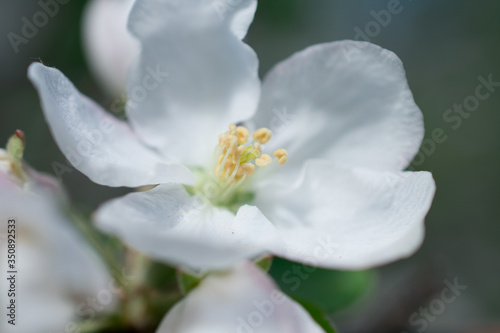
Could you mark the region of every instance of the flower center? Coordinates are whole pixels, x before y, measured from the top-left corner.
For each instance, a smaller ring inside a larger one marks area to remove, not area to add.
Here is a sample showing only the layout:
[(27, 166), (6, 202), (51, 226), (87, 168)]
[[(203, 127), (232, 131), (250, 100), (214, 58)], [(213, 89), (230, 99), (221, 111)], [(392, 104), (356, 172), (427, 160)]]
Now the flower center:
[(265, 144), (272, 138), (272, 131), (266, 128), (261, 128), (257, 130), (251, 135), (249, 130), (243, 126), (237, 126), (231, 123), (227, 132), (219, 135), (219, 141), (215, 153), (215, 165), (211, 172), (199, 172), (194, 174), (198, 176), (197, 184), (193, 191), (213, 204), (219, 206), (223, 206), (235, 212), (242, 205), (248, 203), (252, 200), (253, 194), (246, 185), (249, 178), (255, 173), (257, 168), (263, 168), (273, 163), (273, 159), (279, 164), (283, 164), (288, 160), (288, 155), (286, 149), (279, 149), (273, 152), (274, 158), (267, 154), (261, 154)]
[[(219, 143), (216, 152), (216, 159), (215, 176), (228, 186), (237, 185), (243, 182), (254, 173), (257, 167), (266, 167), (272, 163), (272, 157), (267, 154), (261, 154), (262, 146), (268, 142), (272, 136), (272, 131), (266, 128), (261, 128), (254, 132), (252, 142), (250, 142), (250, 133), (247, 127), (230, 124), (227, 132), (219, 135)], [(286, 149), (278, 149), (272, 154), (276, 157), (279, 164), (284, 164), (288, 157)]]

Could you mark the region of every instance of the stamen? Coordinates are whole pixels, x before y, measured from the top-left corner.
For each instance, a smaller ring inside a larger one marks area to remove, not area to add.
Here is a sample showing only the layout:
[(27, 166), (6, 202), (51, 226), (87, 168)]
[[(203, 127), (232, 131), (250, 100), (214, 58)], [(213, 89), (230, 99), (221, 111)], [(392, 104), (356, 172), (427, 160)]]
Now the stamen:
[(260, 156), (260, 152), (258, 150), (254, 149), (252, 145), (251, 145), (247, 147), (246, 147), (242, 154), (240, 158), (240, 163), (246, 163)]
[(261, 157), (261, 158), (256, 159), (255, 164), (260, 167), (265, 167), (272, 163), (272, 157), (267, 154), (263, 154)]
[[(248, 142), (251, 136), (249, 130), (243, 126), (237, 126), (234, 124), (230, 124), (226, 133), (219, 135), (219, 144), (216, 150), (216, 158), (217, 164), (215, 170), (216, 175), (227, 187), (228, 191), (230, 186), (235, 187), (255, 172), (256, 166), (261, 167), (265, 167), (271, 164), (273, 159), (270, 155), (266, 154), (261, 155), (262, 145), (268, 143), (272, 136), (272, 131), (266, 128), (259, 128), (253, 135), (254, 142)], [(282, 164), (286, 162), (288, 156), (286, 150), (282, 149), (278, 149), (273, 153), (278, 159), (278, 163)]]
[(237, 128), (235, 124), (230, 124), (229, 127), (229, 132), (231, 135), (235, 135), (237, 134), (233, 132), (236, 131)]
[(253, 147), (254, 145), (254, 147), (257, 151), (261, 152), (261, 147), (259, 142), (254, 142)]
[(239, 169), (240, 165), (241, 164), (237, 164), (229, 179), (228, 178), (228, 183), (230, 183), (234, 180), (237, 173)]
[(233, 160), (234, 164), (239, 165), (241, 158), (242, 155), (244, 151), (245, 147), (246, 146), (240, 145), (242, 146), (239, 146), (233, 155)]
[(229, 155), (230, 151), (228, 148), (227, 151), (223, 159), (219, 170), (218, 171), (218, 176), (220, 176), (222, 171), (223, 170), (224, 170), (227, 159)]
[(237, 177), (238, 179), (245, 175), (246, 176), (251, 176), (255, 170), (255, 165), (251, 163), (245, 163), (241, 164), (236, 175), (236, 179)]
[(229, 168), (226, 168), (224, 174), (222, 178), (226, 180), (228, 178)]
[(249, 136), (250, 138), (250, 133), (248, 129), (242, 126), (238, 126), (236, 129), (237, 132), (238, 144), (242, 145), (246, 143), (247, 143)]
[(282, 165), (283, 164), (288, 160), (288, 154), (287, 150), (283, 149), (277, 149), (273, 154), (274, 156), (278, 158), (278, 163)]
[(255, 141), (260, 141), (260, 143), (264, 144), (268, 142), (271, 139), (272, 135), (272, 131), (266, 128), (259, 128), (253, 135), (253, 137)]

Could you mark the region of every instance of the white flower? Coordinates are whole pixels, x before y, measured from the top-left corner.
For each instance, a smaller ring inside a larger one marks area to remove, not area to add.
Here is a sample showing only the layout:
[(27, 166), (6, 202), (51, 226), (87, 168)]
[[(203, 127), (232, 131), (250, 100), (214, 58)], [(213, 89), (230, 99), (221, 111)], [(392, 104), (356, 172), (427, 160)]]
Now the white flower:
[[(170, 263), (202, 269), (225, 267), (242, 258), (252, 258), (267, 253), (326, 268), (359, 269), (382, 264), (412, 255), (424, 238), (424, 218), (432, 202), (435, 186), (430, 172), (402, 172), (417, 152), (424, 134), (422, 115), (410, 92), (401, 61), (392, 53), (369, 43), (343, 41), (312, 46), (277, 65), (260, 84), (257, 72), (258, 60), (252, 49), (241, 41), (254, 15), (256, 1), (223, 2), (211, 0), (174, 1), (143, 0), (135, 3), (129, 21), (130, 30), (142, 41), (142, 54), (131, 71), (129, 86), (128, 124), (115, 119), (79, 92), (60, 72), (37, 63), (30, 67), (29, 76), (39, 92), (45, 115), (57, 143), (68, 159), (93, 181), (103, 185), (134, 187), (149, 184), (162, 184), (150, 191), (130, 194), (103, 205), (96, 215), (98, 225), (143, 252)], [(261, 129), (256, 135), (247, 139), (251, 129)], [(240, 121), (244, 121), (245, 128), (232, 126)], [(257, 157), (259, 149), (268, 156)]]
[(238, 264), (238, 265), (229, 272), (209, 276), (183, 300), (173, 307), (163, 320), (156, 332), (161, 333), (173, 332), (178, 333), (226, 333), (233, 332), (274, 333), (278, 332), (297, 333), (319, 333), (324, 331), (301, 306), (282, 293), (270, 278), (250, 263)]
[[(65, 330), (76, 319), (77, 307), (89, 297), (96, 297), (101, 289), (106, 287), (111, 278), (103, 264), (78, 233), (72, 227), (64, 214), (61, 205), (64, 199), (58, 196), (62, 192), (53, 178), (37, 173), (25, 165), (26, 180), (15, 180), (13, 171), (6, 162), (7, 153), (2, 150), (0, 154), (0, 217), (1, 224), (0, 255), (0, 268), (2, 275), (0, 286), (2, 293), (10, 289), (10, 281), (6, 279), (7, 271), (15, 271), (16, 289), (9, 297), (2, 295), (1, 304), (3, 314), (0, 323), (0, 332), (59, 332)], [(4, 316), (11, 299), (15, 299), (16, 315), (14, 327), (7, 321), (15, 318)], [(8, 244), (14, 244), (11, 240), (15, 240), (15, 252), (8, 252)], [(8, 228), (9, 220), (15, 220), (15, 228)]]
[(94, 75), (105, 89), (113, 96), (117, 96), (125, 91), (126, 79), (127, 71), (133, 60), (140, 53), (140, 44), (127, 30), (127, 19), (133, 4), (135, 0), (92, 0), (87, 4), (83, 17), (82, 34), (85, 53), (88, 64)]

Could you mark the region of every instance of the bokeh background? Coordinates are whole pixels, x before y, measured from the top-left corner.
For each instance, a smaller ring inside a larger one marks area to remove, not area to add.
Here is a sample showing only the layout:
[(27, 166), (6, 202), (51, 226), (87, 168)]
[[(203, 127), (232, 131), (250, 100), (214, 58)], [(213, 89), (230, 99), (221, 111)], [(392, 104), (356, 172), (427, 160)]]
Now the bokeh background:
[[(412, 314), (430, 306), (440, 295), (448, 280), (468, 287), (437, 315), (426, 321), (425, 332), (500, 332), (500, 107), (500, 88), (491, 95), (455, 129), (443, 118), (446, 111), (475, 93), (479, 76), (500, 82), (500, 2), (491, 0), (426, 0), (401, 0), (401, 12), (392, 16), (389, 24), (380, 27), (380, 31), (368, 39), (372, 42), (393, 51), (403, 60), (414, 96), (424, 115), (428, 138), (426, 147), (410, 167), (414, 170), (429, 170), (434, 174), (438, 189), (433, 206), (426, 220), (427, 230), (425, 243), (419, 252), (411, 258), (368, 272), (341, 273), (317, 270), (301, 279), (299, 287), (284, 278), (284, 274), (294, 269), (293, 264), (280, 260), (275, 261), (272, 274), (283, 289), (302, 301), (314, 303), (330, 312), (340, 332), (423, 332), (424, 325), (410, 324)], [(54, 174), (53, 162), (65, 163), (44, 122), (36, 92), (26, 78), (26, 69), (31, 62), (40, 60), (63, 71), (81, 91), (108, 108), (113, 98), (104, 94), (88, 69), (81, 44), (81, 16), (87, 1), (74, 0), (62, 6), (59, 13), (48, 22), (28, 44), (20, 46), (16, 55), (6, 37), (9, 32), (20, 33), (22, 16), (31, 17), (40, 7), (34, 0), (1, 0), (0, 12), (0, 142), (5, 142), (16, 129), (23, 129), (27, 136), (26, 161), (39, 170)], [(260, 0), (256, 18), (246, 39), (259, 55), (262, 76), (277, 62), (312, 44), (344, 39), (364, 39), (356, 32), (375, 20), (371, 12), (386, 9), (390, 0)], [(91, 212), (99, 203), (126, 191), (97, 186), (77, 171), (64, 174), (63, 180), (74, 203), (84, 211)], [(432, 141), (432, 131), (441, 128), (447, 140)]]

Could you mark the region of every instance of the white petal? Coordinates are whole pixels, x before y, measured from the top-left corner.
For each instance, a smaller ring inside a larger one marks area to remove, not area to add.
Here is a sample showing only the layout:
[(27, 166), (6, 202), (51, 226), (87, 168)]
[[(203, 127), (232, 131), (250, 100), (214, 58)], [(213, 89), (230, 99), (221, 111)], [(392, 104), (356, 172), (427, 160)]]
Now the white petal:
[(5, 149), (0, 148), (0, 173), (4, 173), (6, 175), (10, 173), (11, 171), (11, 163), (9, 159), (9, 155)]
[[(255, 112), (260, 94), (260, 81), (258, 77), (258, 60), (253, 50), (241, 41), (243, 27), (247, 27), (255, 7), (255, 0), (244, 0), (221, 16), (219, 7), (220, 0), (170, 1), (155, 0), (139, 0), (133, 8), (129, 22), (130, 29), (142, 42), (142, 51), (139, 61), (135, 63), (130, 74), (128, 85), (129, 102), (127, 106), (127, 114), (135, 130), (151, 145), (171, 155), (180, 157), (185, 164), (198, 165), (207, 163), (208, 154), (213, 151), (220, 133), (226, 131), (228, 124), (250, 118)], [(236, 25), (239, 32), (231, 31)]]
[(24, 168), (26, 175), (27, 173), (28, 180), (24, 186), (24, 189), (31, 192), (36, 193), (41, 196), (48, 195), (52, 197), (52, 198), (56, 198), (62, 201), (66, 201), (68, 199), (67, 194), (61, 183), (59, 183), (57, 179), (51, 175), (39, 172), (33, 169), (25, 163)]
[[(76, 320), (76, 307), (86, 301), (90, 297), (96, 297), (99, 292), (108, 288), (111, 278), (104, 265), (95, 253), (72, 227), (57, 204), (58, 198), (53, 198), (46, 192), (44, 198), (5, 185), (0, 178), (0, 237), (6, 235), (8, 219), (16, 219), (16, 261), (15, 268), (17, 272), (17, 322), (15, 332), (48, 332), (64, 331), (68, 322)], [(11, 332), (12, 326), (6, 324), (6, 320), (1, 320), (0, 327), (1, 332)], [(7, 258), (7, 248), (2, 239), (0, 253), (2, 258)], [(110, 310), (116, 302), (111, 299), (106, 305), (102, 303), (104, 312)], [(0, 263), (1, 272), (7, 272), (7, 261), (2, 259)], [(4, 277), (0, 282), (0, 289), (7, 290), (7, 281)], [(3, 307), (7, 297), (2, 297), (0, 302)]]
[(427, 172), (379, 172), (361, 168), (351, 169), (336, 166), (332, 162), (320, 161), (312, 161), (307, 163), (300, 178), (295, 184), (287, 185), (283, 183), (268, 184), (267, 189), (257, 194), (256, 204), (269, 220), (273, 222), (281, 232), (288, 245), (284, 249), (275, 248), (273, 252), (288, 259), (321, 267), (340, 269), (361, 269), (383, 264), (409, 256), (415, 252), (423, 240), (424, 234), (424, 218), (430, 207), (435, 191), (435, 185), (431, 174)]
[(182, 186), (173, 184), (163, 184), (150, 191), (129, 194), (109, 202), (100, 207), (96, 213), (95, 220), (100, 228), (119, 237), (127, 243), (138, 250), (167, 263), (197, 269), (205, 269), (225, 267), (242, 258), (254, 257), (264, 254), (266, 247), (275, 242), (277, 235), (274, 228), (256, 207), (247, 206), (241, 207), (236, 216), (227, 210), (202, 203), (198, 197), (191, 197)]
[(191, 292), (184, 300), (178, 303), (166, 316), (156, 333), (164, 333), (171, 332), (182, 333), (221, 333), (238, 332), (271, 333), (283, 332), (290, 333), (317, 333), (324, 332), (319, 326), (301, 306), (282, 293), (271, 279), (250, 263), (245, 263), (234, 268), (231, 272), (223, 274), (210, 276), (203, 281), (199, 287)]
[[(0, 323), (0, 332), (20, 332), (24, 333), (39, 332), (56, 332), (64, 330), (68, 322), (75, 320), (75, 310), (78, 301), (84, 301), (86, 297), (94, 295), (106, 285), (92, 286), (93, 278), (91, 282), (86, 279), (80, 288), (88, 288), (87, 294), (75, 293), (75, 291), (68, 288), (67, 280), (68, 276), (65, 273), (66, 265), (74, 265), (76, 260), (67, 262), (58, 262), (54, 259), (52, 251), (43, 242), (39, 242), (36, 238), (37, 234), (22, 224), (23, 220), (18, 220), (17, 233), (16, 266), (17, 278), (17, 292), (16, 297), (17, 317), (15, 329), (3, 319)], [(85, 279), (95, 272), (84, 271), (97, 268), (90, 266), (83, 266), (81, 279)], [(1, 290), (9, 290), (9, 281), (1, 278), (0, 285)], [(0, 260), (0, 267), (3, 273), (9, 271), (6, 260)], [(10, 301), (8, 297), (1, 297), (0, 306), (5, 309)], [(0, 254), (3, 258), (7, 257), (5, 242), (1, 242)], [(7, 230), (6, 224), (2, 224), (1, 229)], [(72, 248), (59, 250), (72, 252)], [(73, 298), (78, 295), (79, 299)], [(23, 318), (30, 318), (24, 321)]]
[[(40, 248), (31, 244), (24, 242), (18, 244), (17, 252), (19, 264), (17, 266), (17, 284), (16, 307), (17, 317), (15, 326), (10, 325), (7, 321), (10, 317), (5, 317), (5, 320), (0, 320), (0, 331), (7, 333), (58, 332), (63, 331), (67, 323), (74, 320), (76, 303), (75, 305), (69, 296), (64, 294), (63, 289), (57, 286), (57, 279), (52, 279), (48, 271), (50, 267), (45, 266), (49, 258), (43, 256), (40, 252)], [(11, 299), (3, 295), (0, 299), (0, 305), (2, 309), (6, 309)], [(9, 290), (9, 281), (5, 278), (0, 279), (0, 288), (5, 291)], [(0, 268), (2, 272), (6, 272), (10, 270), (7, 266), (7, 261), (2, 259), (0, 262)], [(6, 248), (2, 242), (0, 252), (3, 258), (7, 258)]]
[(365, 167), (370, 169), (399, 171), (407, 166), (419, 149), (424, 133), (422, 114), (412, 97), (401, 61), (391, 52), (369, 43), (348, 41), (342, 41), (312, 46), (277, 65), (264, 80), (261, 103), (255, 118), (256, 126), (270, 128), (275, 134), (268, 145), (268, 149), (286, 148), (290, 155), (285, 169), (298, 172), (307, 158), (321, 158), (340, 164), (357, 167)]
[(123, 186), (134, 187), (165, 182), (174, 182), (189, 183), (194, 179), (187, 168), (173, 162), (167, 158), (161, 158), (142, 144), (126, 123), (120, 121), (103, 111), (97, 104), (78, 92), (68, 79), (56, 69), (46, 67), (39, 63), (35, 63), (30, 66), (28, 76), (38, 90), (45, 116), (56, 142), (68, 160), (79, 170), (96, 183), (109, 186)]
[[(45, 270), (41, 270), (39, 275), (40, 279), (46, 274), (47, 279), (53, 280), (66, 294), (75, 295), (95, 294), (109, 283), (109, 276), (103, 263), (77, 231), (72, 227), (71, 223), (63, 213), (63, 207), (59, 207), (59, 197), (51, 197), (47, 191), (43, 197), (38, 195), (10, 187), (3, 187), (0, 181), (0, 217), (2, 221), (2, 231), (6, 230), (7, 219), (16, 219), (17, 238), (20, 248), (25, 246), (36, 247), (38, 251), (39, 260), (44, 262)], [(19, 262), (23, 264), (24, 269), (29, 269), (28, 264), (23, 262), (21, 257)]]
[(27, 178), (26, 180), (20, 180), (17, 175), (13, 172), (11, 163), (8, 154), (5, 150), (0, 148), (0, 188), (4, 191), (11, 191), (18, 190), (21, 188), (27, 191), (35, 193), (41, 196), (47, 195), (59, 199), (63, 201), (67, 199), (67, 197), (64, 189), (55, 177), (48, 174), (42, 173), (35, 170), (25, 163), (23, 163), (23, 170)]
[(8, 152), (4, 149), (0, 148), (0, 187), (2, 186), (17, 187), (19, 182), (18, 176), (13, 172), (12, 164)]
[(89, 66), (94, 75), (108, 92), (114, 96), (118, 96), (125, 92), (127, 72), (134, 58), (139, 54), (140, 48), (140, 44), (130, 33), (127, 29), (127, 24), (128, 16), (135, 0), (93, 0), (88, 3), (84, 12), (82, 29), (85, 51)]
[(229, 21), (232, 31), (238, 38), (242, 39), (245, 37), (250, 26), (253, 21), (254, 17), (257, 7), (257, 0), (245, 0), (233, 1), (217, 0), (212, 3), (216, 8), (220, 17)]

